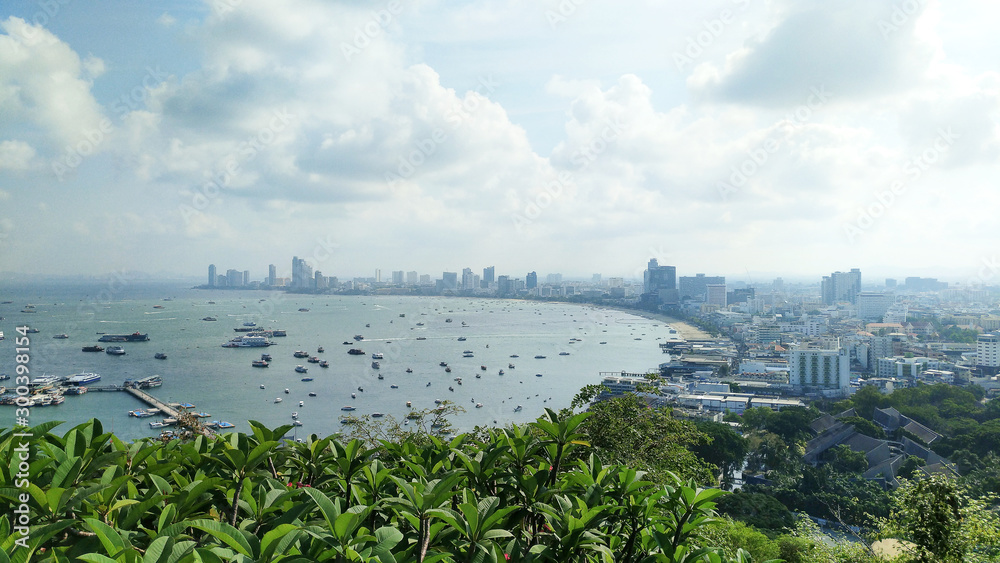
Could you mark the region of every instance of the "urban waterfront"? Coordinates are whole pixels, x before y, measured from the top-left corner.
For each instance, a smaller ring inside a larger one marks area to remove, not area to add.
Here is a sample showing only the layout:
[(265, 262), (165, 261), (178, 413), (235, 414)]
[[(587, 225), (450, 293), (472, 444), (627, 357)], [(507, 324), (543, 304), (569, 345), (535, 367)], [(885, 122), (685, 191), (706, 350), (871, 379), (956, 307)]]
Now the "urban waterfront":
[[(408, 411), (407, 400), (417, 409), (433, 408), (436, 400), (450, 400), (467, 411), (453, 417), (457, 430), (534, 420), (545, 407), (564, 408), (583, 385), (600, 383), (600, 372), (645, 372), (667, 359), (657, 345), (670, 335), (668, 325), (621, 311), (561, 303), (456, 297), (332, 296), (256, 291), (200, 291), (181, 284), (131, 283), (116, 285), (89, 284), (8, 285), (0, 289), (2, 328), (9, 338), (0, 342), (0, 373), (13, 374), (15, 326), (32, 326), (30, 367), (32, 377), (95, 372), (103, 377), (96, 387), (161, 374), (164, 384), (150, 393), (166, 402), (190, 402), (216, 420), (232, 421), (238, 430), (248, 430), (246, 420), (257, 420), (271, 427), (292, 422), (291, 413), (297, 411), (303, 424), (295, 433), (327, 435), (341, 430), (341, 406), (354, 406), (358, 416), (379, 412), (402, 419)], [(59, 405), (31, 409), (31, 425), (50, 420), (67, 421), (62, 430), (95, 416), (124, 439), (157, 435), (146, 420), (127, 416), (128, 411), (144, 407), (129, 394), (90, 392)], [(271, 338), (275, 345), (265, 348), (222, 348), (245, 322), (286, 331), (288, 336)], [(125, 356), (81, 352), (81, 347), (96, 344), (102, 333), (113, 334), (136, 332), (149, 333), (149, 342), (124, 343)], [(291, 355), (299, 349), (330, 363), (329, 369)], [(268, 369), (250, 367), (264, 352), (274, 357)], [(14, 409), (3, 408), (1, 427), (13, 424)], [(378, 369), (373, 368), (372, 353), (382, 353)], [(364, 356), (346, 354), (349, 348), (362, 348)], [(295, 373), (297, 364), (308, 368), (308, 374)], [(21, 312), (30, 303), (36, 312)], [(168, 359), (153, 359), (161, 351)]]

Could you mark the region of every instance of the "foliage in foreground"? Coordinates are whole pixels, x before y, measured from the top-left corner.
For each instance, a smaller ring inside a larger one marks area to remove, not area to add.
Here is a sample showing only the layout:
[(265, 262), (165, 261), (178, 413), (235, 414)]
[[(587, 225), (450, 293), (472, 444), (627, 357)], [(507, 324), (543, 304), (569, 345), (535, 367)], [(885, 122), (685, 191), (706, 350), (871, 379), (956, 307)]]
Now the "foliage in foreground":
[[(0, 453), (7, 462), (0, 469), (0, 561), (188, 562), (193, 561), (402, 561), (643, 562), (749, 562), (746, 552), (703, 547), (698, 538), (714, 521), (715, 498), (724, 493), (672, 478), (666, 486), (644, 480), (644, 474), (620, 465), (603, 465), (578, 431), (588, 414), (560, 415), (551, 410), (529, 426), (489, 432), (476, 440), (465, 434), (447, 442), (432, 437), (422, 442), (383, 442), (371, 449), (361, 441), (311, 436), (303, 444), (281, 440), (289, 426), (271, 430), (251, 421), (251, 434), (231, 433), (218, 438), (198, 436), (190, 441), (120, 441), (94, 419), (59, 436), (50, 432), (55, 423), (38, 425), (24, 439), (7, 430), (0, 431)], [(19, 534), (12, 519), (23, 503), (30, 514), (30, 534)], [(27, 467), (18, 464), (23, 449)]]

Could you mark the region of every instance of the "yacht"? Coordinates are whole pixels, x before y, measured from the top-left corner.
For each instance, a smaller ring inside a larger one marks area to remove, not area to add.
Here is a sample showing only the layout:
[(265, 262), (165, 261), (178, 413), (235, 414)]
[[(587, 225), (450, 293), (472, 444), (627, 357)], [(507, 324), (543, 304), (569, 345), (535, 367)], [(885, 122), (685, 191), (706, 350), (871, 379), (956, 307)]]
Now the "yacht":
[(306, 373), (308, 369), (301, 365), (299, 365), (295, 367), (295, 371), (299, 373)]
[(119, 346), (110, 346), (105, 349), (106, 354), (113, 355), (125, 355), (126, 353), (123, 347)]
[(476, 403), (475, 408), (482, 408), (483, 406), (483, 404), (481, 403)]
[(379, 352), (376, 352), (371, 354), (372, 359), (379, 360), (384, 359), (383, 353)]
[(277, 397), (274, 399), (274, 403), (281, 403), (283, 399), (279, 397)]

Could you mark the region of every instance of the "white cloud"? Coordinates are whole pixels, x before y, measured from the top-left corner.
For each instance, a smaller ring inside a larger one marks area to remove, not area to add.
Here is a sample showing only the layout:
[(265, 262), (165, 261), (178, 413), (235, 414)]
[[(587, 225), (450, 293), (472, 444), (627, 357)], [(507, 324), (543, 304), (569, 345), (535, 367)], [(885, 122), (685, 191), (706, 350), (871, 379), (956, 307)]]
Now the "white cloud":
[(12, 170), (28, 170), (32, 165), (32, 161), (36, 155), (36, 151), (28, 143), (21, 141), (7, 141), (0, 141), (0, 171), (5, 169)]

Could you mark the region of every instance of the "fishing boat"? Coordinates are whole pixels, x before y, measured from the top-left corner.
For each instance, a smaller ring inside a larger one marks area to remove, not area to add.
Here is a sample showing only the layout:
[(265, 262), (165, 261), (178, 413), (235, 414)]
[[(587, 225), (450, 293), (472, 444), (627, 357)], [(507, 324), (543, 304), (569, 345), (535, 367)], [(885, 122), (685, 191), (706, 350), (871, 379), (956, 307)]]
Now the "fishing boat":
[(253, 360), (251, 363), (252, 367), (265, 368), (269, 366), (268, 362), (267, 362), (263, 360)]
[(293, 357), (298, 358), (308, 358), (309, 354), (307, 352), (300, 350), (296, 350), (298, 351), (293, 352)]
[(319, 363), (320, 368), (321, 367), (324, 368), (328, 368), (330, 365), (328, 361), (324, 360)]

